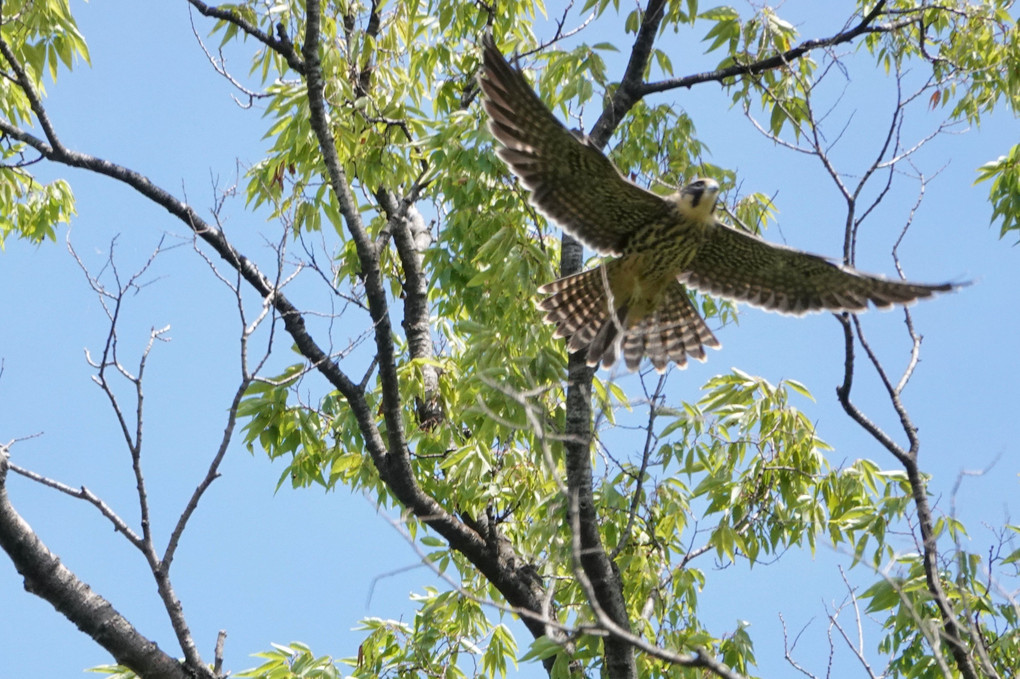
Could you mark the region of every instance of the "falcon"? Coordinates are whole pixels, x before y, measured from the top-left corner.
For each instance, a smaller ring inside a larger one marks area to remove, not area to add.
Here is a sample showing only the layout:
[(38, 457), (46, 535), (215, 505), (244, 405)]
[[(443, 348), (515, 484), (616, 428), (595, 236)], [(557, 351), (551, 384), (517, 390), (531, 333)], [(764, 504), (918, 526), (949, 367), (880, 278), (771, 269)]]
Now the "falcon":
[(541, 212), (594, 251), (611, 257), (595, 268), (548, 283), (538, 289), (547, 296), (538, 304), (572, 352), (584, 351), (588, 365), (612, 368), (621, 351), (628, 369), (636, 370), (646, 355), (656, 370), (663, 373), (671, 361), (683, 369), (689, 358), (705, 361), (705, 348), (722, 346), (691, 302), (687, 287), (792, 316), (818, 311), (855, 312), (866, 310), (869, 302), (880, 309), (910, 303), (956, 287), (951, 283), (928, 285), (888, 279), (860, 272), (823, 257), (771, 243), (724, 223), (714, 215), (720, 188), (715, 179), (698, 178), (673, 195), (659, 196), (625, 179), (602, 152), (564, 127), (538, 97), (521, 73), (509, 65), (489, 35), (483, 43), (483, 76), (479, 79), (491, 132), (502, 145), (497, 154), (531, 192), (530, 202)]

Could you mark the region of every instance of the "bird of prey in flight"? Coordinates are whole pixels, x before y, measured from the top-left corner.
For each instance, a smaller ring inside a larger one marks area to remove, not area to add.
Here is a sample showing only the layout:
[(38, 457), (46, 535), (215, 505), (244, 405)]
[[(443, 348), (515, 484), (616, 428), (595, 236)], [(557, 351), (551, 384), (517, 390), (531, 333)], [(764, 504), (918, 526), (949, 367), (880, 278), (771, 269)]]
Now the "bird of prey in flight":
[(488, 35), (483, 44), (483, 77), (479, 79), (491, 132), (503, 146), (497, 153), (531, 192), (531, 202), (551, 220), (596, 252), (613, 257), (598, 267), (542, 285), (538, 292), (548, 295), (539, 304), (571, 352), (585, 350), (588, 365), (613, 366), (621, 350), (628, 369), (635, 370), (646, 355), (658, 372), (664, 372), (670, 361), (685, 368), (688, 357), (705, 361), (705, 348), (721, 346), (691, 302), (686, 287), (794, 316), (816, 311), (859, 312), (870, 303), (884, 309), (953, 289), (954, 284), (924, 285), (865, 274), (817, 255), (770, 243), (725, 224), (714, 215), (720, 186), (713, 179), (696, 179), (669, 197), (654, 194), (625, 179), (602, 152), (565, 128), (539, 98), (519, 71), (510, 66)]

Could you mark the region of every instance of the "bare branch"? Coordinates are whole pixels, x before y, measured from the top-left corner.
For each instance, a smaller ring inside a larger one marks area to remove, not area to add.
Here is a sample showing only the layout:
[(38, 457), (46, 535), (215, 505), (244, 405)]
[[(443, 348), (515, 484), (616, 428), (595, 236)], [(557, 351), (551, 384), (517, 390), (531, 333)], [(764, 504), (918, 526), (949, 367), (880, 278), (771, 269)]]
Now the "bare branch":
[(786, 622), (781, 612), (778, 615), (783, 631), (784, 657), (789, 665), (803, 675), (812, 679), (816, 679), (816, 676), (800, 665), (793, 656), (794, 649), (795, 650), (801, 636), (807, 627), (806, 624), (796, 635), (791, 643), (787, 629)]
[(161, 571), (169, 573), (175, 554), (178, 545), (189, 520), (195, 511), (202, 496), (208, 488), (219, 475), (219, 467), (228, 449), (236, 424), (238, 408), (244, 395), (252, 381), (252, 377), (245, 377), (237, 388), (228, 410), (227, 421), (219, 446), (209, 465), (207, 472), (194, 491), (171, 533), (168, 543), (160, 562)]
[(198, 33), (192, 14), (189, 6), (189, 19), (194, 37), (213, 69), (248, 99), (247, 105), (242, 103), (232, 96), (237, 104), (244, 109), (252, 108), (255, 100), (265, 98), (271, 95), (248, 89), (227, 70), (225, 58), (221, 48), (218, 59), (208, 49), (204, 41)]
[(213, 674), (216, 678), (227, 676), (224, 675), (222, 670), (223, 662), (223, 656), (225, 641), (227, 634), (225, 630), (219, 630), (215, 647), (214, 656)]
[(137, 548), (144, 551), (143, 541), (125, 521), (104, 501), (84, 486), (75, 488), (14, 464), (10, 462), (9, 467), (11, 471), (43, 485), (75, 498), (84, 500), (95, 506), (100, 512), (105, 517), (113, 524), (115, 530), (121, 533)]
[[(647, 395), (649, 414), (645, 430), (646, 436), (639, 470), (635, 476), (635, 485), (628, 514), (628, 520), (618, 544), (608, 556), (614, 561), (628, 544), (636, 518), (638, 509), (643, 493), (643, 484), (652, 453), (659, 439), (654, 433), (654, 425), (659, 405), (668, 375), (663, 374), (658, 376), (656, 387), (651, 395)], [(644, 387), (644, 379), (641, 383)]]
[(853, 608), (855, 619), (857, 643), (853, 642), (842, 625), (838, 622), (839, 610), (829, 615), (830, 625), (836, 629), (847, 646), (855, 655), (870, 679), (879, 679), (864, 656), (862, 620), (855, 591), (848, 582), (845, 571), (840, 567), (840, 574), (848, 593), (848, 599)]
[(180, 663), (142, 635), (103, 598), (91, 590), (88, 585), (77, 578), (46, 546), (13, 507), (8, 496), (6, 483), (9, 466), (9, 447), (0, 445), (0, 546), (8, 555), (24, 580), (25, 589), (50, 603), (60, 613), (109, 652), (119, 664), (129, 667), (140, 676), (156, 676), (171, 679), (191, 679), (194, 675)]

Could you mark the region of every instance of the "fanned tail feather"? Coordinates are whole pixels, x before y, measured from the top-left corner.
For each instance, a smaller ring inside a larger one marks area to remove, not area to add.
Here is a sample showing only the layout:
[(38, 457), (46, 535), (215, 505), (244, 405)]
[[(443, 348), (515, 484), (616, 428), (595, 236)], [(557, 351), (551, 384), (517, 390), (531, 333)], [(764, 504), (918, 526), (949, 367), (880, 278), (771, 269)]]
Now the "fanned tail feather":
[(686, 367), (688, 357), (701, 361), (706, 360), (705, 347), (718, 348), (722, 346), (693, 305), (684, 288), (679, 282), (675, 282), (666, 289), (662, 302), (654, 313), (644, 318), (633, 327), (628, 329), (622, 343), (622, 350), (627, 367), (631, 370), (637, 370), (643, 357), (647, 356), (657, 371), (663, 373), (671, 360), (680, 368)]
[(556, 336), (567, 338), (569, 350), (573, 352), (589, 345), (605, 324), (610, 315), (610, 296), (603, 266), (594, 269), (556, 280), (541, 287), (538, 292), (550, 295), (539, 303), (540, 308), (546, 311), (546, 321), (556, 325)]
[(621, 349), (628, 369), (636, 370), (646, 355), (658, 372), (664, 372), (672, 360), (680, 369), (686, 366), (688, 357), (701, 361), (705, 360), (705, 347), (719, 348), (720, 344), (692, 304), (683, 286), (677, 280), (668, 285), (654, 313), (639, 319), (629, 319), (626, 299), (617, 299), (610, 292), (609, 271), (604, 266), (557, 280), (542, 287), (539, 292), (550, 295), (538, 303), (546, 313), (546, 321), (556, 325), (556, 335), (567, 339), (568, 350), (572, 352), (586, 350), (586, 362), (592, 366), (600, 364), (607, 369), (615, 363)]

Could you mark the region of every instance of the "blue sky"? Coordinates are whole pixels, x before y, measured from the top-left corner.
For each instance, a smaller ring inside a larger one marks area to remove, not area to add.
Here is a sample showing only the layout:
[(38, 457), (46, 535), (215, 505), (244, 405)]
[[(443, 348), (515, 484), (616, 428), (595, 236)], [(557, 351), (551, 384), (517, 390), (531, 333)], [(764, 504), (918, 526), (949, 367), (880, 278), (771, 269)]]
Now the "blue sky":
[[(235, 444), (180, 546), (173, 577), (201, 651), (209, 661), (218, 629), (227, 629), (226, 665), (235, 672), (256, 664), (248, 656), (276, 642), (305, 641), (319, 654), (354, 656), (360, 636), (348, 633), (361, 617), (410, 618), (409, 593), (440, 582), (423, 568), (389, 574), (417, 563), (416, 555), (367, 498), (343, 492), (274, 490), (281, 468)], [(945, 512), (959, 472), (996, 465), (985, 477), (965, 479), (956, 498), (958, 513), (971, 529), (970, 549), (983, 552), (995, 539), (981, 524), (999, 525), (1015, 509), (1018, 459), (1015, 385), (1020, 377), (1017, 251), (988, 225), (987, 185), (972, 186), (975, 169), (1016, 143), (1016, 120), (1002, 113), (965, 134), (940, 138), (915, 159), (926, 176), (938, 171), (902, 251), (907, 276), (920, 281), (973, 280), (975, 285), (914, 308), (914, 321), (925, 337), (922, 362), (904, 397), (922, 437), (924, 468), (934, 476), (929, 490)], [(130, 297), (120, 330), (122, 361), (133, 366), (153, 327), (171, 326), (172, 343), (158, 343), (147, 365), (145, 463), (158, 533), (165, 536), (215, 451), (224, 423), (224, 411), (239, 376), (236, 302), (193, 251), (184, 226), (124, 188), (86, 173), (38, 168), (40, 177), (64, 176), (71, 181), (79, 203), (69, 241), (92, 271), (101, 269), (114, 236), (120, 271), (130, 273), (142, 265), (165, 232), (180, 246), (158, 257), (142, 292)], [(237, 166), (258, 160), (265, 126), (258, 110), (242, 111), (231, 101), (229, 85), (212, 71), (192, 36), (184, 3), (136, 4), (123, 1), (72, 5), (92, 52), (93, 69), (81, 65), (49, 88), (48, 108), (66, 145), (131, 166), (207, 213), (215, 191), (234, 182)], [(128, 457), (109, 406), (92, 380), (83, 349), (99, 352), (106, 335), (106, 317), (64, 244), (64, 229), (57, 242), (34, 247), (10, 240), (0, 258), (0, 289), (7, 291), (0, 335), (0, 440), (40, 435), (14, 445), (14, 462), (73, 486), (87, 485), (133, 523), (138, 519)], [(833, 464), (868, 456), (891, 468), (894, 462), (839, 411), (833, 391), (843, 375), (839, 325), (826, 314), (795, 320), (744, 308), (740, 323), (717, 332), (724, 348), (669, 380), (670, 398), (694, 400), (706, 379), (733, 366), (774, 381), (793, 377), (809, 386), (817, 400), (796, 402), (816, 422)], [(690, 114), (715, 163), (738, 170), (745, 190), (776, 194), (780, 223), (766, 237), (834, 256), (841, 248), (843, 214), (835, 192), (815, 161), (777, 149), (754, 132), (717, 85), (663, 95)], [(143, 560), (91, 507), (12, 475), (8, 482), (13, 503), (65, 563), (167, 651), (177, 650)], [(713, 571), (702, 600), (708, 622), (730, 630), (738, 616), (751, 622), (763, 668), (782, 673), (780, 609), (794, 630), (814, 619), (805, 638), (824, 643), (826, 604), (842, 596), (836, 565), (849, 560), (822, 548), (804, 575), (809, 556), (788, 555), (778, 567)], [(4, 560), (0, 575), (0, 667), (4, 676), (70, 676), (111, 659), (42, 601), (25, 593), (13, 568)], [(831, 129), (847, 128), (833, 154), (846, 172), (861, 171), (873, 155), (880, 116), (869, 112), (876, 101), (892, 110), (892, 92), (864, 66), (853, 71)], [(893, 275), (889, 251), (916, 196), (916, 182), (901, 176), (892, 197), (862, 230), (860, 268)], [(243, 197), (228, 207), (226, 229), (255, 258), (268, 264), (275, 226), (243, 212)], [(901, 366), (908, 356), (900, 312), (868, 313), (863, 324), (884, 359)], [(861, 367), (854, 394), (875, 421), (892, 429), (895, 417), (882, 403), (879, 384)], [(668, 32), (659, 45), (673, 55), (678, 73), (704, 70), (715, 62)], [(799, 16), (805, 37), (831, 33), (842, 25), (818, 12)], [(921, 136), (938, 125), (942, 116), (921, 106), (914, 113), (904, 135)], [(607, 23), (583, 37), (626, 44), (622, 31)], [(230, 62), (237, 73), (248, 71), (241, 51)], [(540, 668), (524, 666), (521, 674), (540, 675)], [(200, 36), (212, 24), (197, 18)], [(842, 82), (824, 92), (835, 97)]]

